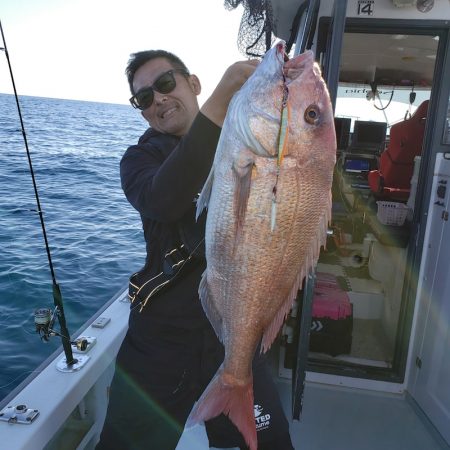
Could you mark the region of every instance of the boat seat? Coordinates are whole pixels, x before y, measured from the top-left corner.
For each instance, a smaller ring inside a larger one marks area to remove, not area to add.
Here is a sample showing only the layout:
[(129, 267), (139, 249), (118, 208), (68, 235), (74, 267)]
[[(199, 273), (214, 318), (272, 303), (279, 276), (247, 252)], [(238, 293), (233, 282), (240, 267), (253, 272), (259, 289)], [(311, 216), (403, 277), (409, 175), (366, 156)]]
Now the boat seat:
[(428, 109), (428, 99), (419, 106), (410, 118), (396, 124), (391, 127), (390, 138), (387, 148), (381, 154), (380, 158), (379, 169), (368, 172), (368, 180), (369, 186), (375, 197), (390, 200), (406, 201), (410, 193), (410, 181), (413, 174), (415, 157), (421, 155), (425, 128), (425, 122)]

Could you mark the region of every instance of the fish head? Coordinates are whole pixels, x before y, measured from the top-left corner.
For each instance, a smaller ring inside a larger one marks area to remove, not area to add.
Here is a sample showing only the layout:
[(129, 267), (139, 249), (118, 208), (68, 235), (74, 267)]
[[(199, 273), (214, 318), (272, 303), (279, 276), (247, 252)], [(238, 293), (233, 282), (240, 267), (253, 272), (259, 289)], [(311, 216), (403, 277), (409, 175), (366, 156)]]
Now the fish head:
[[(237, 93), (230, 106), (229, 114), (245, 147), (250, 149), (259, 156), (274, 157), (278, 155), (281, 133), (286, 132), (288, 152), (301, 159), (315, 155), (316, 151), (308, 150), (308, 145), (314, 143), (315, 149), (322, 147), (323, 158), (335, 158), (336, 146), (333, 113), (328, 91), (325, 83), (321, 76), (319, 67), (314, 61), (313, 53), (308, 51), (289, 60), (286, 54), (284, 41), (278, 41), (266, 54), (252, 75)], [(283, 108), (288, 108), (287, 122), (282, 125)]]
[(279, 131), (280, 123), (281, 105), (284, 88), (283, 66), (285, 58), (285, 43), (281, 41), (268, 51), (254, 72), (233, 98), (227, 113), (227, 119), (233, 123), (233, 127), (237, 132), (239, 140), (248, 148), (260, 156), (274, 156), (276, 141)]
[(336, 140), (334, 124), (334, 116), (329, 94), (326, 84), (322, 77), (318, 64), (314, 62), (314, 56), (310, 50), (286, 62), (283, 67), (283, 71), (285, 78), (285, 84), (288, 91), (288, 101), (289, 115), (287, 135), (287, 153), (295, 157), (300, 164), (306, 162), (330, 165), (334, 166), (336, 151)]

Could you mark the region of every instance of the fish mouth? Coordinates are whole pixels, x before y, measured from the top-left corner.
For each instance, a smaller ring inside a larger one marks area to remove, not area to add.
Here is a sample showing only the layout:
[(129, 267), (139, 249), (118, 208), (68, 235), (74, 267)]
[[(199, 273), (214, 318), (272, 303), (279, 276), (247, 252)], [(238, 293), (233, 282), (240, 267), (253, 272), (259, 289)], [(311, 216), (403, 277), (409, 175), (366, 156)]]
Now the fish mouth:
[(314, 61), (314, 55), (312, 51), (308, 50), (303, 53), (296, 56), (290, 59), (286, 52), (286, 43), (283, 41), (279, 41), (276, 45), (276, 56), (278, 61), (281, 66), (285, 83), (288, 84), (298, 77), (304, 72), (309, 69), (313, 67)]
[(286, 44), (284, 40), (279, 40), (275, 45), (266, 55), (267, 57), (271, 52), (272, 56), (268, 58), (273, 62), (275, 60), (276, 62), (281, 68), (285, 75), (286, 75), (290, 72), (294, 73), (297, 72), (299, 73), (304, 70), (308, 68), (313, 66), (314, 62), (314, 53), (310, 50), (308, 50), (303, 53), (299, 54), (292, 58), (290, 58), (286, 52)]
[(293, 58), (286, 61), (283, 66), (283, 73), (285, 78), (286, 84), (288, 84), (301, 76), (305, 71), (312, 69), (314, 62), (314, 56), (312, 50), (307, 51), (298, 55)]
[(281, 41), (276, 44), (277, 53), (280, 60), (280, 62), (285, 63), (288, 61), (289, 61), (289, 57), (285, 51), (286, 45), (284, 41)]

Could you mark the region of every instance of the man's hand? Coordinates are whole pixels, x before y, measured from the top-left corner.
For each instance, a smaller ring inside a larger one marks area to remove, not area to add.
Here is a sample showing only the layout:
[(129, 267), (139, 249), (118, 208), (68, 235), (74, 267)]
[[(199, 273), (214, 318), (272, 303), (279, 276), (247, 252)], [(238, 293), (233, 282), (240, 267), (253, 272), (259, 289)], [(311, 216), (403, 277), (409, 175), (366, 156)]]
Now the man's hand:
[(260, 62), (257, 60), (249, 60), (245, 61), (240, 61), (233, 64), (226, 70), (219, 83), (211, 95), (206, 101), (200, 110), (204, 115), (217, 125), (222, 127), (230, 100), (236, 91), (238, 91), (245, 82), (252, 74)]

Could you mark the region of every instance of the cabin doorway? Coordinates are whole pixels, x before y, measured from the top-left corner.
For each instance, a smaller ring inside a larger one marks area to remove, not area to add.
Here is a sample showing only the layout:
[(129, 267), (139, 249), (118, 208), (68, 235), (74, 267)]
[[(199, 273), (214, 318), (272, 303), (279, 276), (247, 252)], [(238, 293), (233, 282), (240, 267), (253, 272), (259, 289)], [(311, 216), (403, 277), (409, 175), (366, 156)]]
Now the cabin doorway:
[[(327, 249), (322, 251), (317, 269), (316, 293), (313, 302), (313, 326), (310, 345), (310, 359), (317, 362), (349, 363), (367, 367), (393, 369), (410, 240), (415, 196), (421, 159), (428, 103), (430, 97), (438, 42), (433, 36), (380, 33), (375, 34), (344, 32), (341, 65), (335, 109), (338, 151), (333, 193), (332, 235), (328, 240)], [(339, 296), (348, 318), (346, 327), (341, 316), (343, 329), (336, 333), (331, 330), (328, 336), (321, 335), (326, 323), (330, 326), (336, 325), (332, 320), (320, 319), (327, 316), (326, 309), (331, 296)], [(413, 78), (407, 64), (426, 48), (427, 65), (422, 67), (422, 74), (415, 73)], [(405, 70), (403, 72), (394, 69), (399, 60), (404, 61)], [(345, 303), (351, 304), (351, 312)]]
[[(433, 87), (436, 60), (440, 37), (433, 31), (420, 30), (374, 21), (366, 22), (362, 27), (357, 19), (348, 19), (343, 33), (339, 71), (335, 100), (335, 118), (337, 137), (337, 161), (333, 186), (333, 211), (327, 248), (320, 254), (313, 297), (312, 320), (308, 358), (308, 371), (387, 381), (403, 382), (405, 373), (405, 355), (410, 333), (406, 311), (411, 307), (411, 292), (415, 292), (417, 281), (411, 274), (415, 237), (415, 201), (420, 183), (420, 166), (423, 158), (429, 158), (430, 150), (424, 145), (427, 126), (428, 107)], [(329, 22), (319, 22), (318, 54), (327, 52)]]

